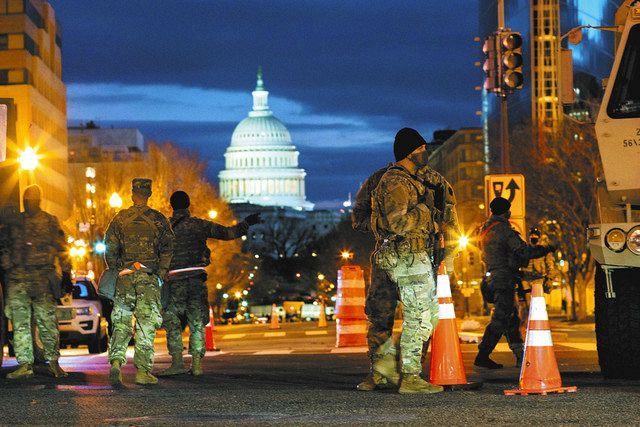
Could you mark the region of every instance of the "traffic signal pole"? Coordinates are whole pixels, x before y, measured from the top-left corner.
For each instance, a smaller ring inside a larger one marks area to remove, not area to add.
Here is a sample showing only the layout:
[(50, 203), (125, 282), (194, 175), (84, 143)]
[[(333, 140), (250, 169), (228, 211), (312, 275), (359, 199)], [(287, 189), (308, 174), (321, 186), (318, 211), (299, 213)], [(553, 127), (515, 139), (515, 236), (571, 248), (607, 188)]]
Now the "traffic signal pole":
[[(504, 90), (500, 94), (500, 120), (501, 128), (500, 126), (501, 149), (501, 172), (505, 174), (510, 172), (510, 155), (509, 136), (508, 105), (507, 96)], [(499, 31), (502, 31), (505, 27), (504, 0), (498, 0), (498, 25)], [(499, 80), (503, 81), (503, 76), (500, 74)], [(502, 70), (502, 67), (498, 67), (498, 70)], [(501, 74), (501, 71), (497, 71)]]

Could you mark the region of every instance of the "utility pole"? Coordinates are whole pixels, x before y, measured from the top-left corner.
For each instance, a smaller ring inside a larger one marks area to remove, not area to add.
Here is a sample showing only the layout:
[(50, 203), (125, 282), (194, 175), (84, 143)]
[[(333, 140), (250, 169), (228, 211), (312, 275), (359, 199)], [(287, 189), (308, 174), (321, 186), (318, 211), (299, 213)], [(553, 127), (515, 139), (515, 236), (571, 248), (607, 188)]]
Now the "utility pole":
[[(510, 157), (509, 134), (508, 107), (506, 91), (502, 90), (499, 95), (500, 99), (500, 119), (501, 157), (501, 172), (505, 174), (510, 172)], [(504, 0), (498, 0), (498, 26), (501, 33), (505, 28)], [(500, 81), (503, 81), (502, 70), (501, 65), (498, 69), (500, 74), (499, 77)]]

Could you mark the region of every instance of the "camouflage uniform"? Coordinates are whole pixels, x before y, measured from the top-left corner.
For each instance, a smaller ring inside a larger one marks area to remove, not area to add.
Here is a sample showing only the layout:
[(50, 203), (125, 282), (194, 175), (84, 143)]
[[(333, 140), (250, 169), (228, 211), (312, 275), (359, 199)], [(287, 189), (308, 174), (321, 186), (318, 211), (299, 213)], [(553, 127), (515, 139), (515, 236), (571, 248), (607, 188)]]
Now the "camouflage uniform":
[[(112, 317), (113, 329), (109, 351), (109, 362), (118, 361), (122, 366), (126, 361), (126, 350), (132, 335), (132, 320), (135, 313), (135, 328), (136, 334), (134, 364), (140, 370), (150, 372), (153, 364), (155, 332), (162, 324), (160, 297), (161, 280), (169, 270), (173, 247), (173, 233), (166, 217), (159, 212), (143, 204), (133, 206), (118, 212), (109, 225), (105, 235), (106, 252), (105, 259), (108, 267), (120, 270), (131, 268), (135, 272), (120, 276), (117, 281)], [(146, 267), (136, 271), (132, 266), (136, 261)], [(134, 190), (137, 183), (134, 179)]]
[(438, 220), (434, 203), (435, 197), (433, 187), (448, 185), (442, 176), (427, 167), (420, 168), (421, 177), (397, 165), (388, 170), (383, 176), (373, 194), (372, 205), (372, 227), (377, 236), (383, 240), (374, 254), (374, 261), (397, 286), (400, 300), (403, 304), (403, 330), (400, 340), (402, 366), (401, 370), (403, 374), (419, 374), (422, 370), (420, 361), (424, 342), (429, 339), (438, 319), (438, 301), (436, 295), (436, 284), (432, 259), (434, 242), (432, 237), (438, 233)]
[[(203, 357), (205, 353), (204, 334), (204, 319), (209, 316), (208, 308), (203, 313), (202, 300), (207, 300), (206, 274), (202, 271), (192, 271), (171, 275), (167, 282), (169, 293), (169, 300), (163, 316), (163, 326), (167, 333), (167, 345), (170, 354), (175, 357), (181, 354), (183, 348), (180, 316), (186, 316), (190, 331), (189, 348), (189, 354)], [(243, 222), (231, 227), (226, 227), (213, 222), (190, 216), (189, 209), (176, 209), (170, 221), (175, 235), (173, 255), (170, 270), (194, 267), (204, 267), (210, 264), (210, 252), (207, 246), (207, 239), (231, 240), (246, 234), (249, 227), (247, 223)]]
[(487, 273), (488, 289), (494, 300), (494, 310), (479, 347), (479, 355), (487, 357), (493, 350), (504, 333), (510, 346), (517, 358), (521, 357), (523, 342), (519, 328), (520, 323), (515, 300), (515, 286), (520, 264), (528, 260), (541, 257), (550, 252), (547, 246), (529, 246), (511, 226), (509, 220), (502, 216), (492, 215), (482, 228), (481, 241)]
[(61, 297), (60, 278), (55, 269), (56, 257), (62, 271), (66, 273), (71, 272), (71, 264), (66, 251), (64, 234), (56, 217), (40, 210), (34, 214), (21, 213), (20, 223), (8, 227), (8, 247), (2, 257), (3, 267), (7, 272), (7, 299), (5, 314), (13, 323), (13, 343), (18, 363), (22, 365), (32, 365), (34, 360), (32, 329), (32, 312), (34, 317), (44, 349), (44, 357), (50, 362), (59, 360), (59, 333), (56, 312), (57, 299)]
[[(370, 283), (365, 304), (365, 310), (369, 324), (367, 336), (370, 360), (373, 360), (380, 346), (391, 338), (398, 298), (398, 290), (396, 284), (391, 280), (386, 272), (378, 267), (373, 260), (373, 253), (370, 265)], [(352, 225), (354, 230), (371, 233), (371, 202), (372, 194), (383, 175), (391, 165), (389, 165), (376, 171), (363, 183), (356, 196), (354, 207), (352, 213)], [(376, 238), (376, 249), (381, 241)]]

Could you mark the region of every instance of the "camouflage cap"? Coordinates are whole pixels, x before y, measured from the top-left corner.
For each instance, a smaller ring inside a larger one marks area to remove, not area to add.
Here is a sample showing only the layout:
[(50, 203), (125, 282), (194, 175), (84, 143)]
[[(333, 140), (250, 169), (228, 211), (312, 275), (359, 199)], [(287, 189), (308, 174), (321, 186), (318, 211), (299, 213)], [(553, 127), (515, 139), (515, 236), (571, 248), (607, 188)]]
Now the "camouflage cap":
[(140, 178), (134, 178), (132, 181), (132, 192), (140, 195), (146, 197), (150, 197), (152, 193), (151, 189), (152, 183), (152, 179)]

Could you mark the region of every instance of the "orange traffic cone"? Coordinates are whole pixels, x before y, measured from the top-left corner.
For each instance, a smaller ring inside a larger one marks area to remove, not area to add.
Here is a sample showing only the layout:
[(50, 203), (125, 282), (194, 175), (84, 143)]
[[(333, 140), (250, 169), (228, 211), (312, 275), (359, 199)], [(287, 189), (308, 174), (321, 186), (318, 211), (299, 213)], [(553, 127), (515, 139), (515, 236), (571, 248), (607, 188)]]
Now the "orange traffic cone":
[(482, 382), (469, 382), (466, 376), (457, 329), (457, 326), (449, 279), (444, 262), (439, 266), (437, 280), (437, 294), (439, 305), (439, 319), (431, 339), (430, 382), (444, 387), (448, 389), (473, 389), (481, 386)]
[(272, 329), (280, 329), (279, 320), (279, 316), (276, 305), (275, 303), (272, 305), (271, 320), (269, 328)]
[(220, 351), (216, 346), (213, 334), (214, 326), (215, 325), (214, 321), (213, 310), (209, 307), (209, 323), (205, 327), (205, 347), (207, 351)]
[(504, 395), (517, 395), (539, 394), (577, 392), (577, 386), (563, 387), (553, 347), (552, 339), (543, 291), (541, 283), (534, 283), (532, 289), (524, 356), (520, 376), (519, 389), (513, 390), (504, 390)]
[(326, 311), (326, 306), (323, 300), (319, 305), (320, 305), (319, 317), (318, 328), (326, 328), (327, 326)]

